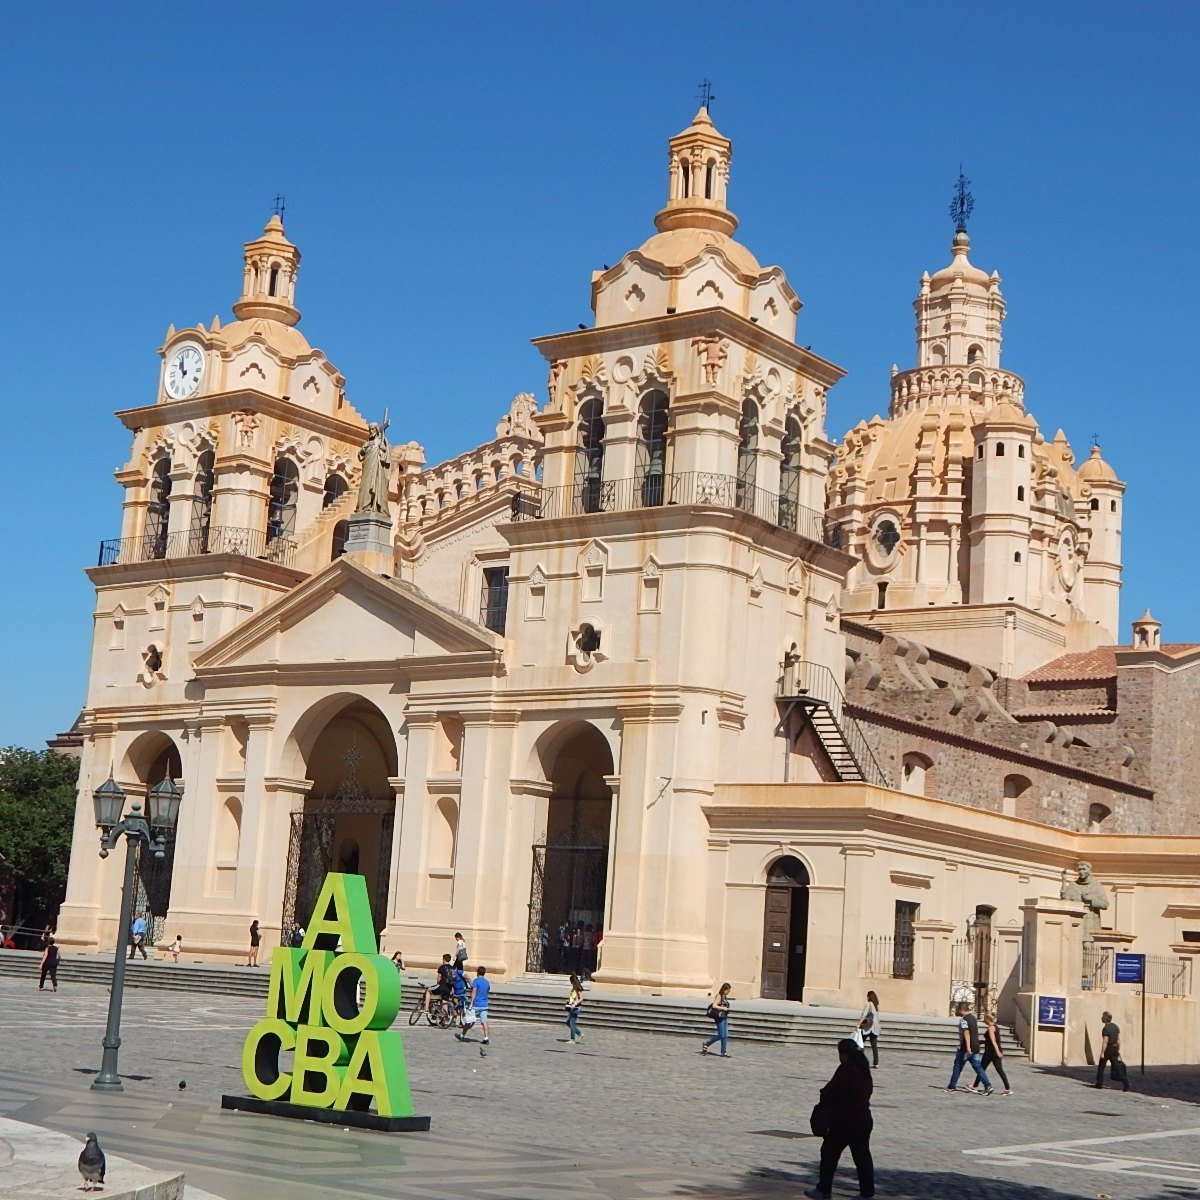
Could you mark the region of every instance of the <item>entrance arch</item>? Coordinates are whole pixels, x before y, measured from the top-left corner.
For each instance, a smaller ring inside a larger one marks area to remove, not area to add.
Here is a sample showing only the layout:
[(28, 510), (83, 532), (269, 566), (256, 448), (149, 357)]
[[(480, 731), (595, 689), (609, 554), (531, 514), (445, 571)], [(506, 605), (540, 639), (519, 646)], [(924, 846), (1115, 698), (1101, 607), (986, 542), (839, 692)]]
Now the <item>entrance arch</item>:
[(541, 767), (551, 789), (546, 805), (545, 840), (533, 846), (526, 970), (552, 973), (590, 975), (596, 966), (598, 938), (602, 933), (606, 911), (609, 843), (613, 792), (606, 779), (614, 774), (613, 754), (608, 741), (597, 728), (583, 721), (554, 730), (537, 748)]
[(376, 931), (386, 925), (396, 798), (391, 780), (398, 774), (398, 751), (388, 720), (376, 706), (359, 696), (342, 696), (333, 706), (326, 699), (302, 721), (290, 742), (303, 753), (305, 775), (313, 784), (301, 807), (292, 812), (280, 936), (286, 945), (293, 923), (307, 925), (326, 873), (334, 870), (364, 875)]
[(775, 860), (768, 869), (766, 881), (761, 991), (762, 998), (802, 1000), (804, 989), (810, 877), (804, 864), (795, 856), (785, 856)]
[[(162, 859), (156, 857), (140, 839), (136, 851), (133, 908), (134, 915), (149, 913), (145, 945), (153, 946), (162, 940), (169, 910), (177, 836), (173, 831), (167, 838)], [(127, 763), (138, 781), (143, 812), (148, 812), (148, 795), (151, 788), (168, 776), (183, 788), (181, 755), (175, 744), (165, 733), (157, 732), (142, 735), (132, 743), (127, 754)]]

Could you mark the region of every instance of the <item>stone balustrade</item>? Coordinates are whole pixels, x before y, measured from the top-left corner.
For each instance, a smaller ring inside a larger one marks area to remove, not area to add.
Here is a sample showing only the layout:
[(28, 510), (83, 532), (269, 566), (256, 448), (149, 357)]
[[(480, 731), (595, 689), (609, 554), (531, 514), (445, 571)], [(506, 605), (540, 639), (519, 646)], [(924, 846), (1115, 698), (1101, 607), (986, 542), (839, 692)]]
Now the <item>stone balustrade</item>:
[(400, 524), (405, 527), (426, 524), (448, 509), (466, 503), (474, 503), (502, 485), (505, 480), (515, 476), (533, 479), (538, 463), (541, 446), (523, 435), (497, 439), (457, 457), (424, 470), (401, 477)]
[(915, 409), (990, 407), (1005, 396), (1018, 406), (1023, 404), (1024, 382), (1019, 376), (1003, 370), (978, 366), (947, 366), (939, 365), (900, 372), (892, 377), (890, 416), (896, 418)]

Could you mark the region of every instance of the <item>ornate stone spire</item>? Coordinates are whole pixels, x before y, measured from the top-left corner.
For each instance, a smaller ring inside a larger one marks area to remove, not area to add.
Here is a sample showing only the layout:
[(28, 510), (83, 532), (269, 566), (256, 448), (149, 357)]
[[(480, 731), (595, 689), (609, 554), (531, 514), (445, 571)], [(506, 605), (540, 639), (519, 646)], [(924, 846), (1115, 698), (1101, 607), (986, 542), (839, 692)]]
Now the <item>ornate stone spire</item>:
[(242, 296), (232, 307), (238, 319), (266, 318), (290, 326), (297, 325), (301, 314), (294, 304), (296, 279), (300, 261), (300, 251), (286, 238), (280, 214), (276, 213), (269, 220), (262, 235), (244, 245), (244, 279)]
[(737, 218), (726, 208), (727, 190), (731, 157), (731, 143), (714, 128), (706, 106), (701, 106), (689, 127), (669, 140), (669, 198), (666, 206), (654, 218), (659, 232), (690, 228), (716, 231), (728, 236), (733, 234), (738, 224)]

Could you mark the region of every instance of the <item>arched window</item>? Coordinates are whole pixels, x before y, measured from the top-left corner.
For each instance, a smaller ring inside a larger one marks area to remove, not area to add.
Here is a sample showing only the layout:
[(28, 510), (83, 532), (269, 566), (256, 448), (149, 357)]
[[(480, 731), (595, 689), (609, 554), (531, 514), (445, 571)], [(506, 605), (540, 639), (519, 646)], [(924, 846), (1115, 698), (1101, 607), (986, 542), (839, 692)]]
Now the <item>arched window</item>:
[(779, 526), (792, 530), (797, 530), (801, 491), (801, 455), (803, 436), (802, 425), (794, 411), (787, 415), (781, 446), (779, 505)]
[(983, 355), (982, 348), (977, 344), (969, 347), (968, 351), (967, 360), (968, 365), (972, 365), (980, 361)]
[(914, 752), (903, 755), (901, 773), (900, 790), (908, 794), (919, 795), (926, 795), (926, 784), (927, 774), (933, 764), (931, 759), (920, 753)]
[(1014, 554), (1014, 563), (1022, 563), (1022, 555), (1020, 551), (1016, 551)]
[(1006, 775), (1003, 784), (1003, 812), (1007, 815), (1016, 815), (1017, 800), (1026, 794), (1032, 786), (1030, 781), (1027, 777), (1017, 774)]
[(603, 401), (598, 397), (591, 397), (583, 403), (580, 409), (577, 433), (577, 444), (575, 468), (575, 487), (577, 511), (588, 513), (600, 511), (602, 498), (605, 423), (603, 417)]
[(162, 457), (155, 463), (150, 480), (149, 499), (146, 518), (144, 555), (145, 559), (161, 559), (166, 557), (171, 491), (171, 459)]
[(278, 286), (280, 270), (278, 266), (272, 266), (270, 270), (268, 291), (270, 296), (276, 296), (278, 293)]
[(1112, 814), (1112, 809), (1102, 803), (1092, 803), (1089, 809), (1089, 832), (1102, 832), (1102, 826)]
[(347, 479), (338, 474), (332, 473), (325, 479), (322, 507), (327, 508), (336, 502), (348, 489)]
[(431, 870), (448, 870), (454, 867), (458, 819), (458, 806), (452, 797), (442, 797), (435, 804), (431, 822), (428, 865)]
[(299, 486), (299, 473), (297, 465), (289, 458), (281, 457), (276, 460), (270, 486), (267, 538), (269, 542), (279, 538), (289, 538), (294, 535), (296, 524), (296, 510)]
[(754, 508), (759, 428), (759, 414), (757, 405), (750, 398), (743, 401), (739, 432), (739, 441), (735, 501), (736, 507), (753, 513)]
[(330, 562), (344, 555), (349, 532), (349, 520), (340, 520), (333, 526)]
[(944, 346), (939, 344), (933, 346), (931, 352), (932, 361), (936, 365), (943, 365), (946, 361), (946, 351)]
[(1005, 456), (1005, 446), (1003, 442), (998, 442), (996, 445), (996, 456)]
[(690, 161), (685, 158), (680, 161), (681, 185), (681, 197), (687, 199), (690, 194)]
[(219, 815), (215, 851), (215, 861), (218, 866), (229, 866), (236, 865), (239, 853), (242, 815), (242, 803), (237, 797), (230, 797), (225, 802)]
[(1090, 509), (1093, 511), (1098, 511), (1100, 507), (1100, 503), (1098, 498), (1092, 498), (1090, 502)]
[(641, 403), (638, 426), (639, 436), (637, 447), (637, 477), (642, 506), (647, 507), (663, 505), (664, 499), (664, 484), (668, 406), (668, 395), (659, 389), (646, 394)]
[(710, 161), (707, 165), (705, 176), (705, 198), (710, 200), (715, 198), (715, 180), (716, 170), (715, 163)]
[(207, 450), (198, 457), (192, 505), (190, 536), (188, 554), (202, 554), (208, 552), (213, 498), (215, 453), (211, 450)]
[(1022, 486), (1018, 486), (1017, 491), (1017, 501), (1024, 501), (1025, 497), (1025, 488)]

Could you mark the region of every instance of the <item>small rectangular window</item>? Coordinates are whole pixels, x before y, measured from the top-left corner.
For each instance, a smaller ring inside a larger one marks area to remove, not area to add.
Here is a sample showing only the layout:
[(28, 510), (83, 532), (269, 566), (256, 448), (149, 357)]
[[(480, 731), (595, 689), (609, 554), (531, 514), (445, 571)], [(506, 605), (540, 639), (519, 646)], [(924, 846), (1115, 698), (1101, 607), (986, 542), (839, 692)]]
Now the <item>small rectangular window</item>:
[(914, 964), (915, 935), (913, 926), (919, 915), (919, 903), (906, 901), (895, 901), (892, 975), (896, 978), (913, 978)]
[(1025, 448), (1023, 444), (1018, 444), (1018, 458), (1025, 458)]
[(1000, 442), (996, 444), (996, 456), (1005, 456), (1005, 448), (1004, 443)]
[(507, 566), (485, 568), (483, 572), (483, 583), (481, 597), (480, 624), (497, 633), (503, 635), (505, 630), (508, 590), (509, 570)]
[(982, 459), (984, 456), (984, 448), (981, 444), (977, 450), (977, 458)]

